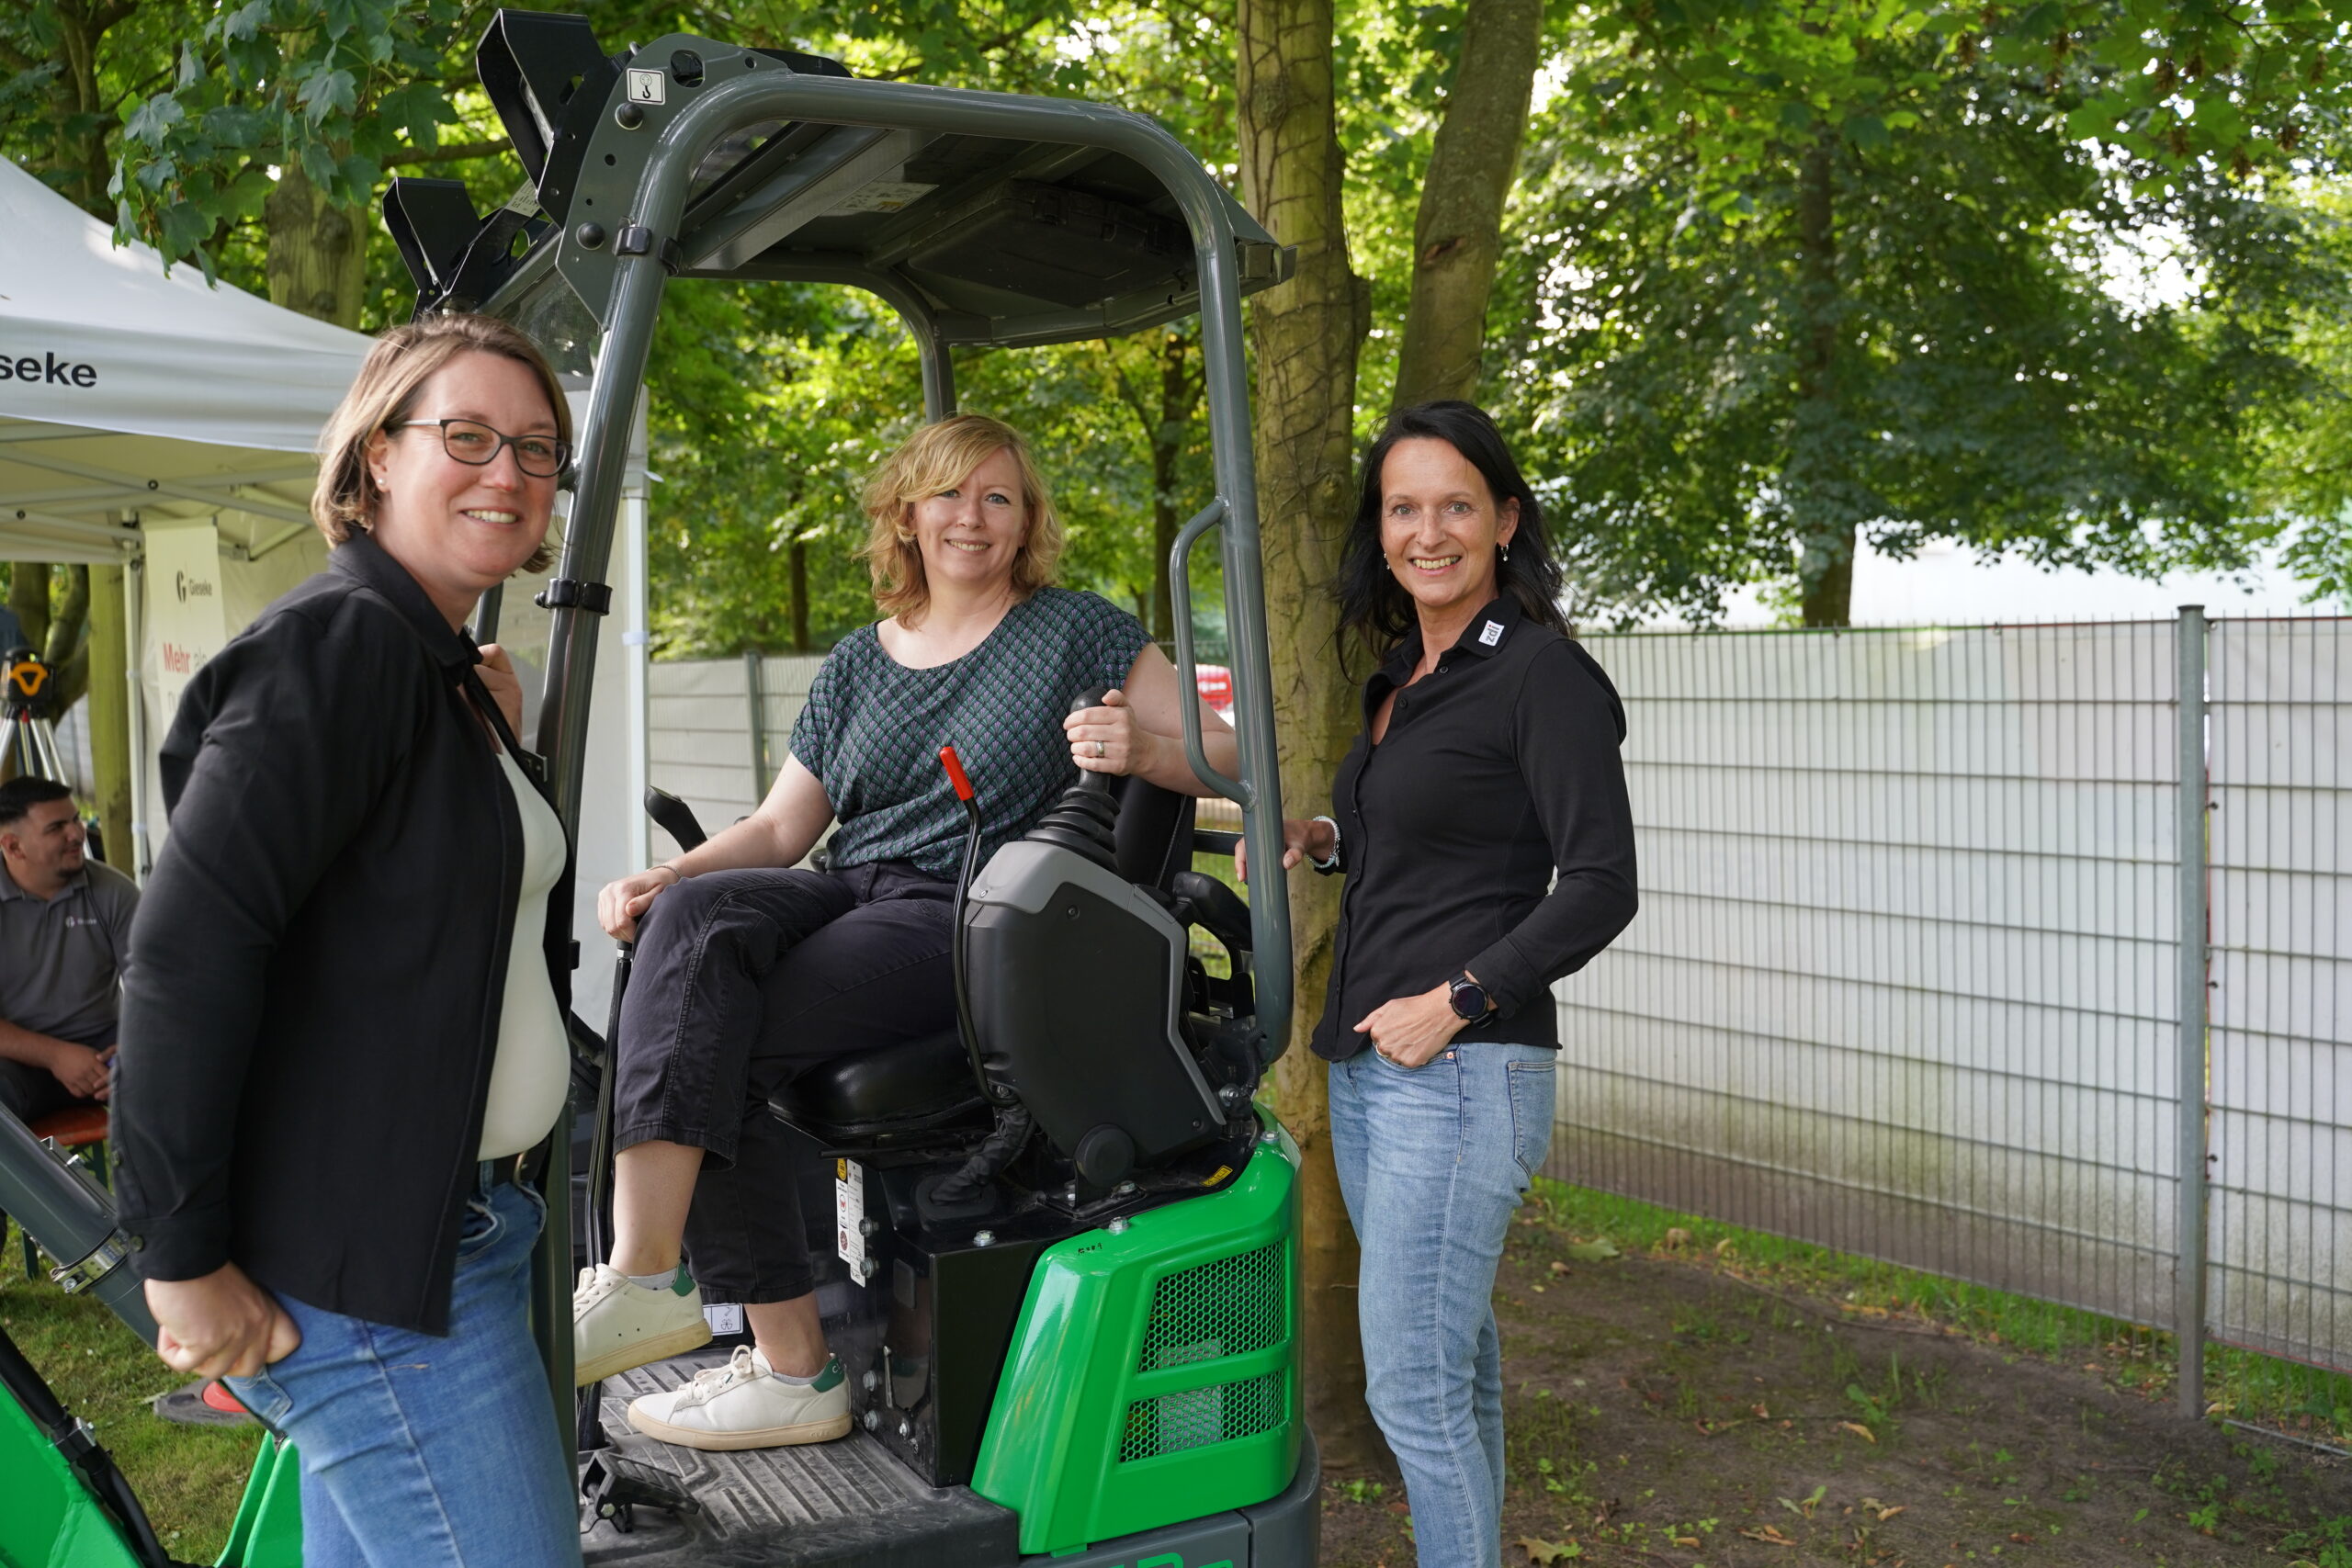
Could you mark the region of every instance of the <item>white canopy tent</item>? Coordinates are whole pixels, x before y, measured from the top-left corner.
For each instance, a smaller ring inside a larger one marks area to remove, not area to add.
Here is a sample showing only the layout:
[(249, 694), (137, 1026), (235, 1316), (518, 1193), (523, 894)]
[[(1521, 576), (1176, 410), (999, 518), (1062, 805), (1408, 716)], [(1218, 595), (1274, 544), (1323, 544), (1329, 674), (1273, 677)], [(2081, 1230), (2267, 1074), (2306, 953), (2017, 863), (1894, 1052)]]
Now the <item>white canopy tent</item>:
[[(126, 624), (131, 628), (133, 799), (141, 870), (163, 835), (153, 755), (189, 674), (271, 601), (323, 565), (326, 552), (307, 514), (318, 432), (355, 377), (370, 340), (206, 280), (191, 265), (166, 271), (152, 248), (115, 245), (111, 230), (0, 158), (0, 560), (125, 564)], [(628, 763), (589, 767), (580, 822), (580, 931), (593, 931), (593, 895), (605, 879), (644, 863), (644, 592), (643, 418), (612, 565), (615, 616), (600, 641), (591, 755)], [(537, 583), (515, 582), (504, 595), (500, 637), (527, 668), (546, 647), (547, 616), (528, 601)], [(579, 978), (584, 994), (604, 989), (603, 966), (585, 965)]]

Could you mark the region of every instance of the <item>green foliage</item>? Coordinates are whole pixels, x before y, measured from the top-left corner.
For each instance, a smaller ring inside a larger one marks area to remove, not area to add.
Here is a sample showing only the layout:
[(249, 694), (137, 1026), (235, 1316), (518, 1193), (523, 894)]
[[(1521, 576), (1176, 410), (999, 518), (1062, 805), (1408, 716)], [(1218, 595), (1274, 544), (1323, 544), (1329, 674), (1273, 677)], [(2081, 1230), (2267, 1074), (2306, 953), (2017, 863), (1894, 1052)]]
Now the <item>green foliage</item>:
[[(857, 497), (867, 474), (922, 419), (918, 355), (891, 311), (867, 296), (830, 288), (682, 281), (673, 286), (657, 331), (650, 372), (651, 559), (654, 648), (666, 658), (792, 650), (792, 547), (801, 547), (810, 645), (820, 649), (873, 616), (867, 571), (852, 555), (866, 533)], [(913, 75), (937, 85), (1087, 95), (1151, 107), (1204, 153), (1231, 143), (1232, 109), (1226, 36), (1189, 12), (1116, 5), (1085, 9), (1051, 4), (967, 12), (962, 30), (944, 32), (939, 10), (917, 5), (828, 17), (837, 29), (807, 33), (684, 15), (668, 24), (836, 54), (867, 75)], [(1156, 485), (1152, 454), (1164, 333), (1115, 342), (957, 355), (959, 406), (1008, 420), (1031, 438), (1067, 528), (1062, 581), (1098, 591), (1150, 622)], [(1177, 422), (1169, 497), (1180, 521), (1211, 494), (1204, 420), (1196, 405)], [(1194, 559), (1196, 598), (1204, 607), (1221, 604), (1221, 578), (1210, 550)], [(1197, 380), (1197, 340), (1187, 328), (1178, 337)]]
[(118, 231), (144, 239), (169, 258), (193, 256), (212, 275), (218, 239), (235, 224), (258, 217), (282, 169), (296, 168), (339, 206), (368, 207), (378, 195), (388, 160), (402, 150), (431, 150), (459, 116), (441, 85), (465, 12), (457, 0), (400, 6), (380, 0), (247, 0), (244, 5), (210, 11), (179, 43), (169, 84), (125, 107), (119, 153), (109, 194), (116, 198)]
[[(1646, 100), (1648, 77), (1625, 55), (1593, 54), (1542, 118), (1515, 215), (1517, 254), (1496, 307), (1500, 397), (1535, 468), (1555, 481), (1555, 517), (1590, 614), (1630, 617), (1664, 609), (1709, 619), (1732, 586), (1817, 570), (1804, 547), (1852, 527), (1896, 557), (1940, 537), (2052, 564), (2235, 567), (2275, 528), (2257, 494), (2264, 433), (2312, 387), (2288, 323), (2292, 311), (2340, 291), (2345, 268), (2311, 218), (2213, 177), (2179, 179), (2171, 197), (2138, 196), (2112, 161), (2052, 132), (2087, 89), (2075, 79), (2024, 81), (1994, 64), (1931, 69), (1942, 46), (1917, 39), (1858, 47), (1840, 83), (1904, 85), (1899, 135), (1814, 118), (1797, 134), (1758, 133), (1732, 168), (1713, 164)], [(2175, 253), (2186, 297), (2132, 299), (2115, 276), (2142, 250)], [(1806, 227), (1807, 175), (1816, 175), (1828, 238)]]
[[(1853, 527), (1896, 555), (1939, 537), (2050, 561), (2230, 565), (2282, 530), (2288, 564), (2329, 593), (2352, 590), (2345, 343), (2331, 305), (2344, 270), (2324, 186), (2229, 178), (2324, 153), (2340, 100), (2329, 50), (2352, 0), (2279, 5), (1813, 0), (1767, 7), (1739, 0), (1555, 7), (1491, 332), (1489, 393), (1557, 494), (1584, 598), (1605, 613), (1709, 612), (1735, 584), (1815, 577)], [(104, 7), (28, 0), (0, 17), (0, 148), (134, 232), (250, 288), (259, 285), (273, 172), (293, 168), (345, 203), (370, 206), (392, 169), (459, 175), (487, 208), (519, 177), (469, 71), (488, 9), (450, 0), (148, 1)], [(854, 493), (866, 468), (918, 415), (913, 353), (888, 311), (863, 299), (682, 282), (653, 358), (656, 637), (672, 653), (790, 648), (793, 547), (805, 565), (810, 639), (820, 647), (867, 615)], [(863, 0), (846, 9), (604, 0), (584, 9), (608, 48), (679, 29), (838, 55), (864, 74), (1107, 99), (1153, 111), (1230, 177), (1235, 136), (1230, 9), (1185, 0)], [(1070, 520), (1069, 577), (1148, 612), (1155, 579), (1154, 513), (1186, 516), (1211, 486), (1196, 406), (1155, 471), (1157, 339), (968, 358), (957, 366), (965, 400), (1031, 431)], [(1385, 405), (1410, 277), (1413, 211), (1459, 49), (1464, 7), (1350, 0), (1337, 31), (1350, 225), (1368, 319), (1358, 426), (1368, 436)], [(1800, 208), (1807, 152), (1825, 152), (1835, 185), (1833, 273), (1807, 275)], [(2194, 288), (2152, 305), (2125, 303), (2109, 285), (2135, 246), (2178, 249)], [(373, 221), (364, 327), (401, 319), (411, 294)]]

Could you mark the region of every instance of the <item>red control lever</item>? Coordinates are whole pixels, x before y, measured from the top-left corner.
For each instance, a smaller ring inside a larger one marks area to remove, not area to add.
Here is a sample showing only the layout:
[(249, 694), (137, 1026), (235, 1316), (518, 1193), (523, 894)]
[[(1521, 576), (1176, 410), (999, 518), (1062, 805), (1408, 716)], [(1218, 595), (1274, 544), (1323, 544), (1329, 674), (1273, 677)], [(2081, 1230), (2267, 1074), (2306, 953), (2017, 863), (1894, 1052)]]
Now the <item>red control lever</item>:
[(939, 756), (948, 774), (955, 792), (959, 799), (968, 803), (975, 798), (975, 791), (954, 747), (949, 745), (942, 748)]

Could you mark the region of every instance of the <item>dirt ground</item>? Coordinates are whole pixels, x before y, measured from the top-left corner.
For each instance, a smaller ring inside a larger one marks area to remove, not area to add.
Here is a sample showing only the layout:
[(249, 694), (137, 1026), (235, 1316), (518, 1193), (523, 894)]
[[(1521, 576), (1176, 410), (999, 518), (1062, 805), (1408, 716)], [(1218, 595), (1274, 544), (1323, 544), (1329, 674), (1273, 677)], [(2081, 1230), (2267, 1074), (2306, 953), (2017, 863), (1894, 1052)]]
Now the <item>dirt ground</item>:
[[(2094, 1350), (2067, 1364), (2021, 1355), (1921, 1322), (1861, 1314), (1745, 1282), (1707, 1253), (1590, 1258), (1570, 1253), (1573, 1238), (1533, 1220), (1517, 1226), (1497, 1291), (1504, 1337), (1509, 1469), (1504, 1563), (1661, 1564), (1718, 1568), (1827, 1562), (1915, 1568), (1991, 1562), (2086, 1568), (2270, 1563), (2352, 1568), (2352, 1461), (2209, 1423), (2183, 1422), (2165, 1393), (2142, 1392)], [(1324, 1518), (1326, 1568), (1412, 1568), (1409, 1517), (1394, 1477), (1328, 1483)]]

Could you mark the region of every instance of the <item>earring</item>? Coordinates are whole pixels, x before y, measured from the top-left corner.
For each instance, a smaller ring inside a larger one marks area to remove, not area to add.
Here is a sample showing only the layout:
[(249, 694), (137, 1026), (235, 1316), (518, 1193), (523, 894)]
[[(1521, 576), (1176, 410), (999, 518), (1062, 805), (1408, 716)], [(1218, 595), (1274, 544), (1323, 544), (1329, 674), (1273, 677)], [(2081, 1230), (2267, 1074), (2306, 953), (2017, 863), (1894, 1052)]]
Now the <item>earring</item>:
[(1502, 562), (1508, 563), (1510, 557), (1509, 545), (1506, 543), (1499, 546)]

